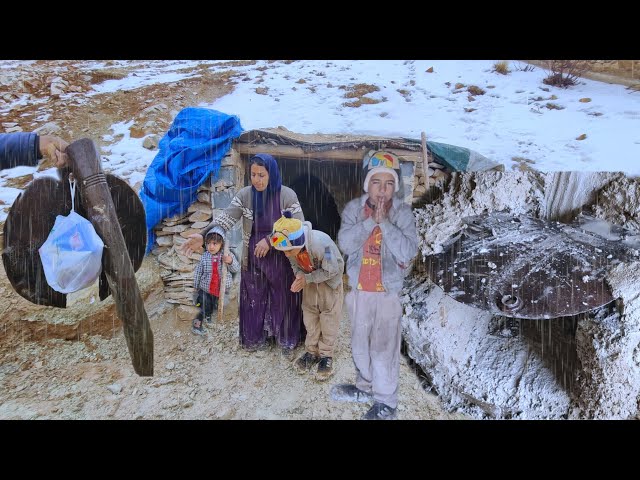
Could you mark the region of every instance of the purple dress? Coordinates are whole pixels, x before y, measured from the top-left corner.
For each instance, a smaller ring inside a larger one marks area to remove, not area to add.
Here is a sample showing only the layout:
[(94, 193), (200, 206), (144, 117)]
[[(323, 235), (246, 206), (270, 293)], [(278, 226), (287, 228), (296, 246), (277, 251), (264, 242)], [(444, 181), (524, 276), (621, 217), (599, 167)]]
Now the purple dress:
[(280, 196), (279, 191), (269, 198), (261, 216), (254, 216), (253, 227), (249, 243), (248, 268), (241, 273), (239, 312), (239, 323), (240, 343), (245, 348), (255, 348), (265, 344), (267, 337), (273, 336), (280, 347), (294, 348), (304, 339), (305, 333), (302, 321), (302, 292), (292, 293), (290, 287), (295, 278), (290, 262), (283, 253), (271, 248), (265, 257), (257, 258), (253, 253), (257, 243), (271, 234), (273, 225), (281, 216), (280, 205)]

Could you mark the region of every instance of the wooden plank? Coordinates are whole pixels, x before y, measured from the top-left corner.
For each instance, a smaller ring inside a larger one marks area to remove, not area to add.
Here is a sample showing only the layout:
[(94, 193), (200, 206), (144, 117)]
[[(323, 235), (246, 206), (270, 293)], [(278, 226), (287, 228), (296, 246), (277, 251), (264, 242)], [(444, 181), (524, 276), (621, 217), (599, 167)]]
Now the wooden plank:
[[(357, 163), (362, 161), (367, 150), (365, 149), (338, 149), (319, 152), (311, 152), (307, 153), (300, 147), (286, 145), (250, 144), (235, 143), (234, 148), (238, 153), (248, 155), (254, 155), (260, 153), (266, 153), (280, 158), (313, 159), (319, 161), (340, 161)], [(394, 149), (384, 149), (401, 157), (402, 161), (416, 162), (422, 159), (422, 152), (415, 152), (406, 150)]]
[(87, 138), (83, 138), (72, 143), (66, 149), (74, 175), (79, 179), (81, 193), (88, 218), (103, 241), (105, 246), (103, 253), (105, 257), (104, 267), (109, 287), (114, 298), (117, 313), (123, 325), (124, 334), (135, 372), (141, 376), (153, 376), (153, 336), (143, 301), (117, 216), (116, 211), (96, 147), (93, 141)]
[[(224, 303), (224, 299), (226, 292), (226, 282), (227, 272), (228, 268), (226, 263), (222, 260), (222, 270), (221, 274), (219, 294), (218, 309), (218, 322), (222, 322), (223, 317)], [(229, 254), (229, 243), (228, 239), (229, 235), (225, 234), (223, 256)]]
[(421, 136), (422, 156), (423, 168), (425, 171), (427, 170), (429, 161), (428, 160), (428, 155), (426, 139), (426, 134), (425, 132), (421, 132)]

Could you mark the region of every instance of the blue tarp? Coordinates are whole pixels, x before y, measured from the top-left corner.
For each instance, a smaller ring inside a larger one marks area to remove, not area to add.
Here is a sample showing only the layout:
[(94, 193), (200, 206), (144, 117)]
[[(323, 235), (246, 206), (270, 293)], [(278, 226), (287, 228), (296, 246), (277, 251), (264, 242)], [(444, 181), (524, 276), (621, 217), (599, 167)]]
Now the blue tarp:
[(238, 117), (210, 109), (189, 107), (182, 110), (177, 114), (171, 126), (159, 143), (159, 151), (147, 171), (140, 194), (146, 215), (146, 224), (148, 232), (147, 253), (151, 250), (155, 239), (153, 229), (162, 219), (183, 213), (196, 200), (198, 187), (213, 174), (217, 176), (222, 159), (231, 147), (232, 141), (242, 133), (242, 128)]

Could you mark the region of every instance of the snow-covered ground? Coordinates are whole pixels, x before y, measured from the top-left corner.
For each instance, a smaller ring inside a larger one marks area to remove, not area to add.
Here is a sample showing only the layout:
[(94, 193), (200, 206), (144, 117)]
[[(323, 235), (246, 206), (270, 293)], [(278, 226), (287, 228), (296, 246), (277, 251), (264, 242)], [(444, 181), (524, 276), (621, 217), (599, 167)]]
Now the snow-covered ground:
[[(232, 92), (212, 103), (199, 105), (239, 116), (245, 129), (282, 126), (299, 133), (348, 133), (419, 138), (423, 130), (430, 140), (466, 147), (505, 165), (508, 170), (523, 161), (539, 171), (622, 171), (631, 176), (640, 176), (640, 94), (623, 86), (581, 79), (578, 85), (565, 89), (545, 85), (541, 82), (548, 72), (538, 67), (525, 72), (526, 63), (509, 61), (510, 74), (502, 75), (493, 71), (496, 60), (450, 61), (444, 60), (292, 61), (261, 61), (248, 65), (224, 61), (119, 61), (109, 63), (112, 68), (128, 68), (129, 76), (97, 83), (89, 93), (69, 93), (82, 103), (82, 97), (123, 90), (131, 91), (150, 84), (173, 82), (211, 72), (233, 71), (244, 76)], [(141, 180), (156, 153), (142, 148), (142, 139), (131, 138), (125, 120), (112, 125), (112, 144), (104, 148), (105, 168), (127, 179), (133, 185)], [(23, 167), (0, 172), (0, 199), (9, 205), (19, 193), (20, 189), (3, 187), (6, 179), (36, 172)], [(366, 103), (357, 107), (347, 105), (363, 97), (346, 97), (355, 85), (367, 85)], [(0, 74), (11, 75), (11, 68), (30, 66), (26, 61), (0, 61)], [(105, 62), (81, 61), (81, 70), (88, 72), (106, 67)], [(480, 87), (486, 93), (471, 96), (467, 89), (471, 86)]]

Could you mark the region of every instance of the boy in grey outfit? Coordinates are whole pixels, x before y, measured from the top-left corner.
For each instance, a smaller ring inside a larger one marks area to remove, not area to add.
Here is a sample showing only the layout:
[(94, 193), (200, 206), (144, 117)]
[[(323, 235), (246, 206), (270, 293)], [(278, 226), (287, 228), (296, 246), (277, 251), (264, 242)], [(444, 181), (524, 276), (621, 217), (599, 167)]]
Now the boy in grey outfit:
[(335, 385), (331, 390), (331, 395), (334, 400), (366, 402), (373, 400), (374, 404), (361, 419), (391, 419), (396, 417), (400, 356), (402, 308), (399, 296), (409, 264), (417, 252), (418, 242), (414, 217), (411, 208), (395, 195), (399, 189), (399, 159), (388, 151), (368, 152), (365, 161), (364, 196), (349, 202), (343, 211), (341, 228), (338, 233), (338, 245), (347, 256), (347, 271), (351, 291), (345, 296), (345, 302), (352, 324), (352, 353), (356, 371), (356, 385), (348, 384)]

